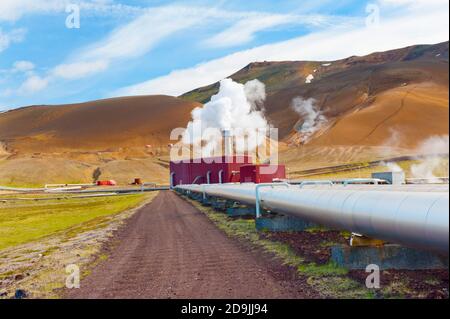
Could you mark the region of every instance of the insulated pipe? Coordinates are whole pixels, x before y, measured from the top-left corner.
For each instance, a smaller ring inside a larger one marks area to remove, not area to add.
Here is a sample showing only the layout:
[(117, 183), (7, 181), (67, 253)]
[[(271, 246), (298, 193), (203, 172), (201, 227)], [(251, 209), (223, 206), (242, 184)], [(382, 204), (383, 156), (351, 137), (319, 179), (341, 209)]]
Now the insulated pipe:
[(223, 182), (222, 178), (223, 170), (221, 170), (223, 169), (219, 170), (218, 174), (219, 184), (222, 184)]
[(203, 177), (199, 175), (200, 176), (196, 176), (192, 183), (192, 184), (196, 184), (197, 181)]
[(289, 188), (290, 185), (288, 183), (284, 182), (282, 183), (275, 183), (277, 184), (271, 183), (265, 183), (256, 185), (255, 190), (255, 208), (256, 218), (257, 218), (261, 217), (260, 208), (260, 204), (261, 200), (260, 199), (259, 190), (264, 187), (271, 187), (272, 189), (277, 186), (283, 186)]
[(324, 185), (324, 184), (328, 185), (333, 186), (333, 182), (328, 180), (318, 180), (314, 181), (304, 181), (300, 183), (299, 187), (302, 188), (306, 185)]
[[(156, 188), (157, 184), (153, 182), (150, 182), (146, 183), (141, 183), (141, 192), (144, 192), (145, 188), (145, 186), (152, 185), (153, 185), (154, 188)], [(172, 180), (171, 183), (169, 187), (170, 187), (171, 190), (172, 188)]]
[(343, 181), (344, 186), (346, 186), (349, 184), (365, 183), (365, 184), (369, 183), (373, 183), (376, 185), (377, 185), (381, 182), (385, 182), (384, 180), (375, 178), (355, 178), (351, 179), (348, 179)]
[[(290, 187), (286, 189), (261, 189), (259, 193), (261, 206), (265, 209), (294, 216), (332, 228), (345, 230), (371, 237), (418, 248), (432, 250), (448, 256), (449, 252), (449, 192), (409, 192), (387, 185), (385, 190), (379, 190), (375, 191), (346, 187), (335, 189), (306, 188)], [(207, 195), (229, 199), (250, 205), (256, 205), (256, 184), (212, 184), (204, 191)], [(181, 188), (199, 192), (193, 185), (183, 185)]]
[(170, 189), (173, 189), (174, 185), (174, 180), (175, 172), (171, 172), (170, 175)]

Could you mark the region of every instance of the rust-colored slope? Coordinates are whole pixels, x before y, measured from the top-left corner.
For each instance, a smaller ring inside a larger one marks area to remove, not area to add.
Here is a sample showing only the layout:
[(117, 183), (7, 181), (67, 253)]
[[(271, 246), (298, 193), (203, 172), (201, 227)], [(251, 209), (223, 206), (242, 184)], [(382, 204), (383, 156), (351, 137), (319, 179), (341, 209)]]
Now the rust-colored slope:
[(8, 149), (20, 153), (74, 151), (94, 150), (98, 151), (116, 149), (126, 147), (139, 147), (143, 148), (147, 145), (154, 147), (165, 147), (169, 139), (170, 133), (173, 128), (185, 126), (190, 117), (191, 110), (198, 104), (167, 96), (137, 96), (102, 100), (79, 104), (56, 106), (35, 106), (18, 109), (0, 115), (0, 141), (7, 145)]
[[(301, 118), (290, 108), (293, 98), (299, 96), (305, 98), (314, 98), (318, 107), (331, 122), (338, 121), (352, 113), (370, 106), (387, 92), (401, 91), (407, 88), (422, 86), (422, 103), (409, 99), (403, 100), (404, 104), (414, 103), (420, 105), (427, 105), (427, 100), (436, 98), (440, 99), (442, 105), (448, 104), (448, 97), (445, 93), (448, 89), (448, 62), (440, 61), (407, 61), (399, 63), (389, 63), (378, 66), (369, 65), (326, 74), (318, 75), (316, 80), (310, 84), (288, 87), (268, 96), (266, 106), (268, 118), (274, 126), (280, 128), (280, 136), (285, 139), (289, 138), (294, 132), (294, 126)], [(428, 117), (431, 121), (443, 123), (437, 126), (443, 128), (448, 127), (448, 119), (441, 117), (430, 119), (432, 115), (441, 115), (432, 111), (433, 107), (428, 108), (420, 112), (431, 112)], [(393, 109), (399, 108), (403, 101), (389, 94), (389, 97), (384, 97)], [(365, 121), (364, 125), (367, 130), (376, 129), (372, 125), (377, 123), (375, 117), (372, 121)], [(347, 135), (350, 139), (346, 140), (340, 139), (339, 142), (349, 146), (355, 142), (355, 137)], [(390, 116), (389, 108), (379, 109), (380, 117)], [(436, 130), (441, 134), (445, 134), (446, 130)], [(408, 126), (410, 122), (405, 122), (403, 126)], [(384, 126), (390, 130), (396, 128)], [(333, 144), (336, 140), (328, 140)], [(414, 116), (412, 112), (410, 116)]]
[(320, 145), (324, 146), (335, 145), (350, 145), (381, 146), (386, 143), (393, 147), (414, 148), (425, 139), (431, 136), (448, 134), (449, 126), (448, 87), (437, 85), (433, 83), (423, 83), (415, 85), (409, 85), (389, 90), (378, 95), (370, 106), (355, 110), (349, 114), (338, 118), (330, 129), (313, 140), (310, 144), (315, 146)]

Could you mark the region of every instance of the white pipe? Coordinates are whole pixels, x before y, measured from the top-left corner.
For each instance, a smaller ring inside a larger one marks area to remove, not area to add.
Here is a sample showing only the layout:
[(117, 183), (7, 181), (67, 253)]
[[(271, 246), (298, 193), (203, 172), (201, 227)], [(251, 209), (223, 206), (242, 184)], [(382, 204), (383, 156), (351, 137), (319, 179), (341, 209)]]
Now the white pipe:
[(261, 204), (260, 194), (259, 190), (264, 187), (271, 187), (272, 189), (277, 186), (283, 186), (289, 188), (290, 185), (288, 183), (282, 182), (284, 183), (264, 183), (256, 185), (255, 190), (255, 206), (256, 218), (262, 217), (261, 216), (260, 208)]
[(223, 172), (222, 168), (220, 171), (219, 169), (218, 176), (219, 180), (219, 184), (222, 184), (223, 182), (222, 176)]
[[(260, 189), (260, 196), (261, 207), (271, 211), (288, 214), (332, 228), (345, 230), (371, 237), (419, 248), (434, 250), (449, 256), (449, 192), (401, 191), (402, 187), (385, 186), (384, 190), (373, 191), (366, 189), (351, 188), (350, 185), (346, 187), (334, 188), (306, 188), (290, 187), (286, 189)], [(229, 199), (250, 205), (256, 205), (256, 184), (213, 184), (204, 189), (206, 195)], [(195, 186), (186, 185), (178, 188), (199, 192)]]
[(171, 172), (170, 175), (170, 189), (173, 189), (174, 185), (174, 180), (175, 172)]
[(369, 183), (373, 183), (376, 185), (380, 184), (378, 183), (386, 182), (385, 180), (374, 178), (354, 178), (352, 179), (348, 179), (343, 181), (344, 186), (346, 186), (350, 184), (356, 184), (361, 183), (365, 184)]
[(77, 186), (75, 187), (66, 187), (56, 188), (46, 189), (45, 192), (50, 193), (68, 192), (72, 191), (81, 190), (82, 188), (81, 186)]
[(207, 184), (210, 184), (210, 179), (211, 171), (208, 171), (206, 176), (207, 178)]
[(328, 185), (333, 186), (333, 182), (328, 180), (313, 180), (309, 181), (304, 181), (300, 183), (299, 187), (302, 188), (307, 185), (324, 185), (324, 184)]
[(202, 176), (198, 175), (200, 176), (196, 176), (192, 183), (193, 184), (195, 184), (198, 180), (202, 178)]

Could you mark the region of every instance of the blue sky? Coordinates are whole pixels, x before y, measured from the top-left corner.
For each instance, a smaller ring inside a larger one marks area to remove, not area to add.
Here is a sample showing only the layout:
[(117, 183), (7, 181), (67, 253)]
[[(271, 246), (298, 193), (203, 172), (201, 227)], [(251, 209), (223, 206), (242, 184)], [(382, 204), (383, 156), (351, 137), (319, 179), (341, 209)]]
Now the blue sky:
[[(160, 94), (179, 95), (191, 89), (209, 84), (228, 76), (253, 61), (274, 60), (331, 60), (420, 43), (435, 43), (448, 40), (448, 0), (381, 0), (369, 1), (293, 0), (279, 1), (257, 0), (240, 1), (232, 0), (213, 1), (109, 0), (0, 0), (0, 111), (27, 105), (72, 103), (124, 95)], [(80, 28), (67, 28), (66, 20), (74, 11), (66, 12), (68, 5), (75, 5), (80, 14)]]

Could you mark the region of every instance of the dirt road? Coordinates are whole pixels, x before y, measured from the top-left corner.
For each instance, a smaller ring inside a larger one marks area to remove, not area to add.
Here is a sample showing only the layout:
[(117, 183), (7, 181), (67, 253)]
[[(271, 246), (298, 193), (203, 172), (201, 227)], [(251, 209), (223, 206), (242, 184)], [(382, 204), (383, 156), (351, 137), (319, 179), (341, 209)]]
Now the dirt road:
[(229, 238), (214, 225), (205, 215), (170, 191), (163, 191), (149, 204), (136, 213), (113, 239), (117, 243), (110, 253), (110, 257), (95, 268), (92, 273), (81, 282), (81, 288), (65, 292), (67, 298), (300, 298), (306, 295), (295, 286), (291, 278), (284, 278), (277, 273), (281, 273), (273, 260), (247, 248), (237, 240)]

